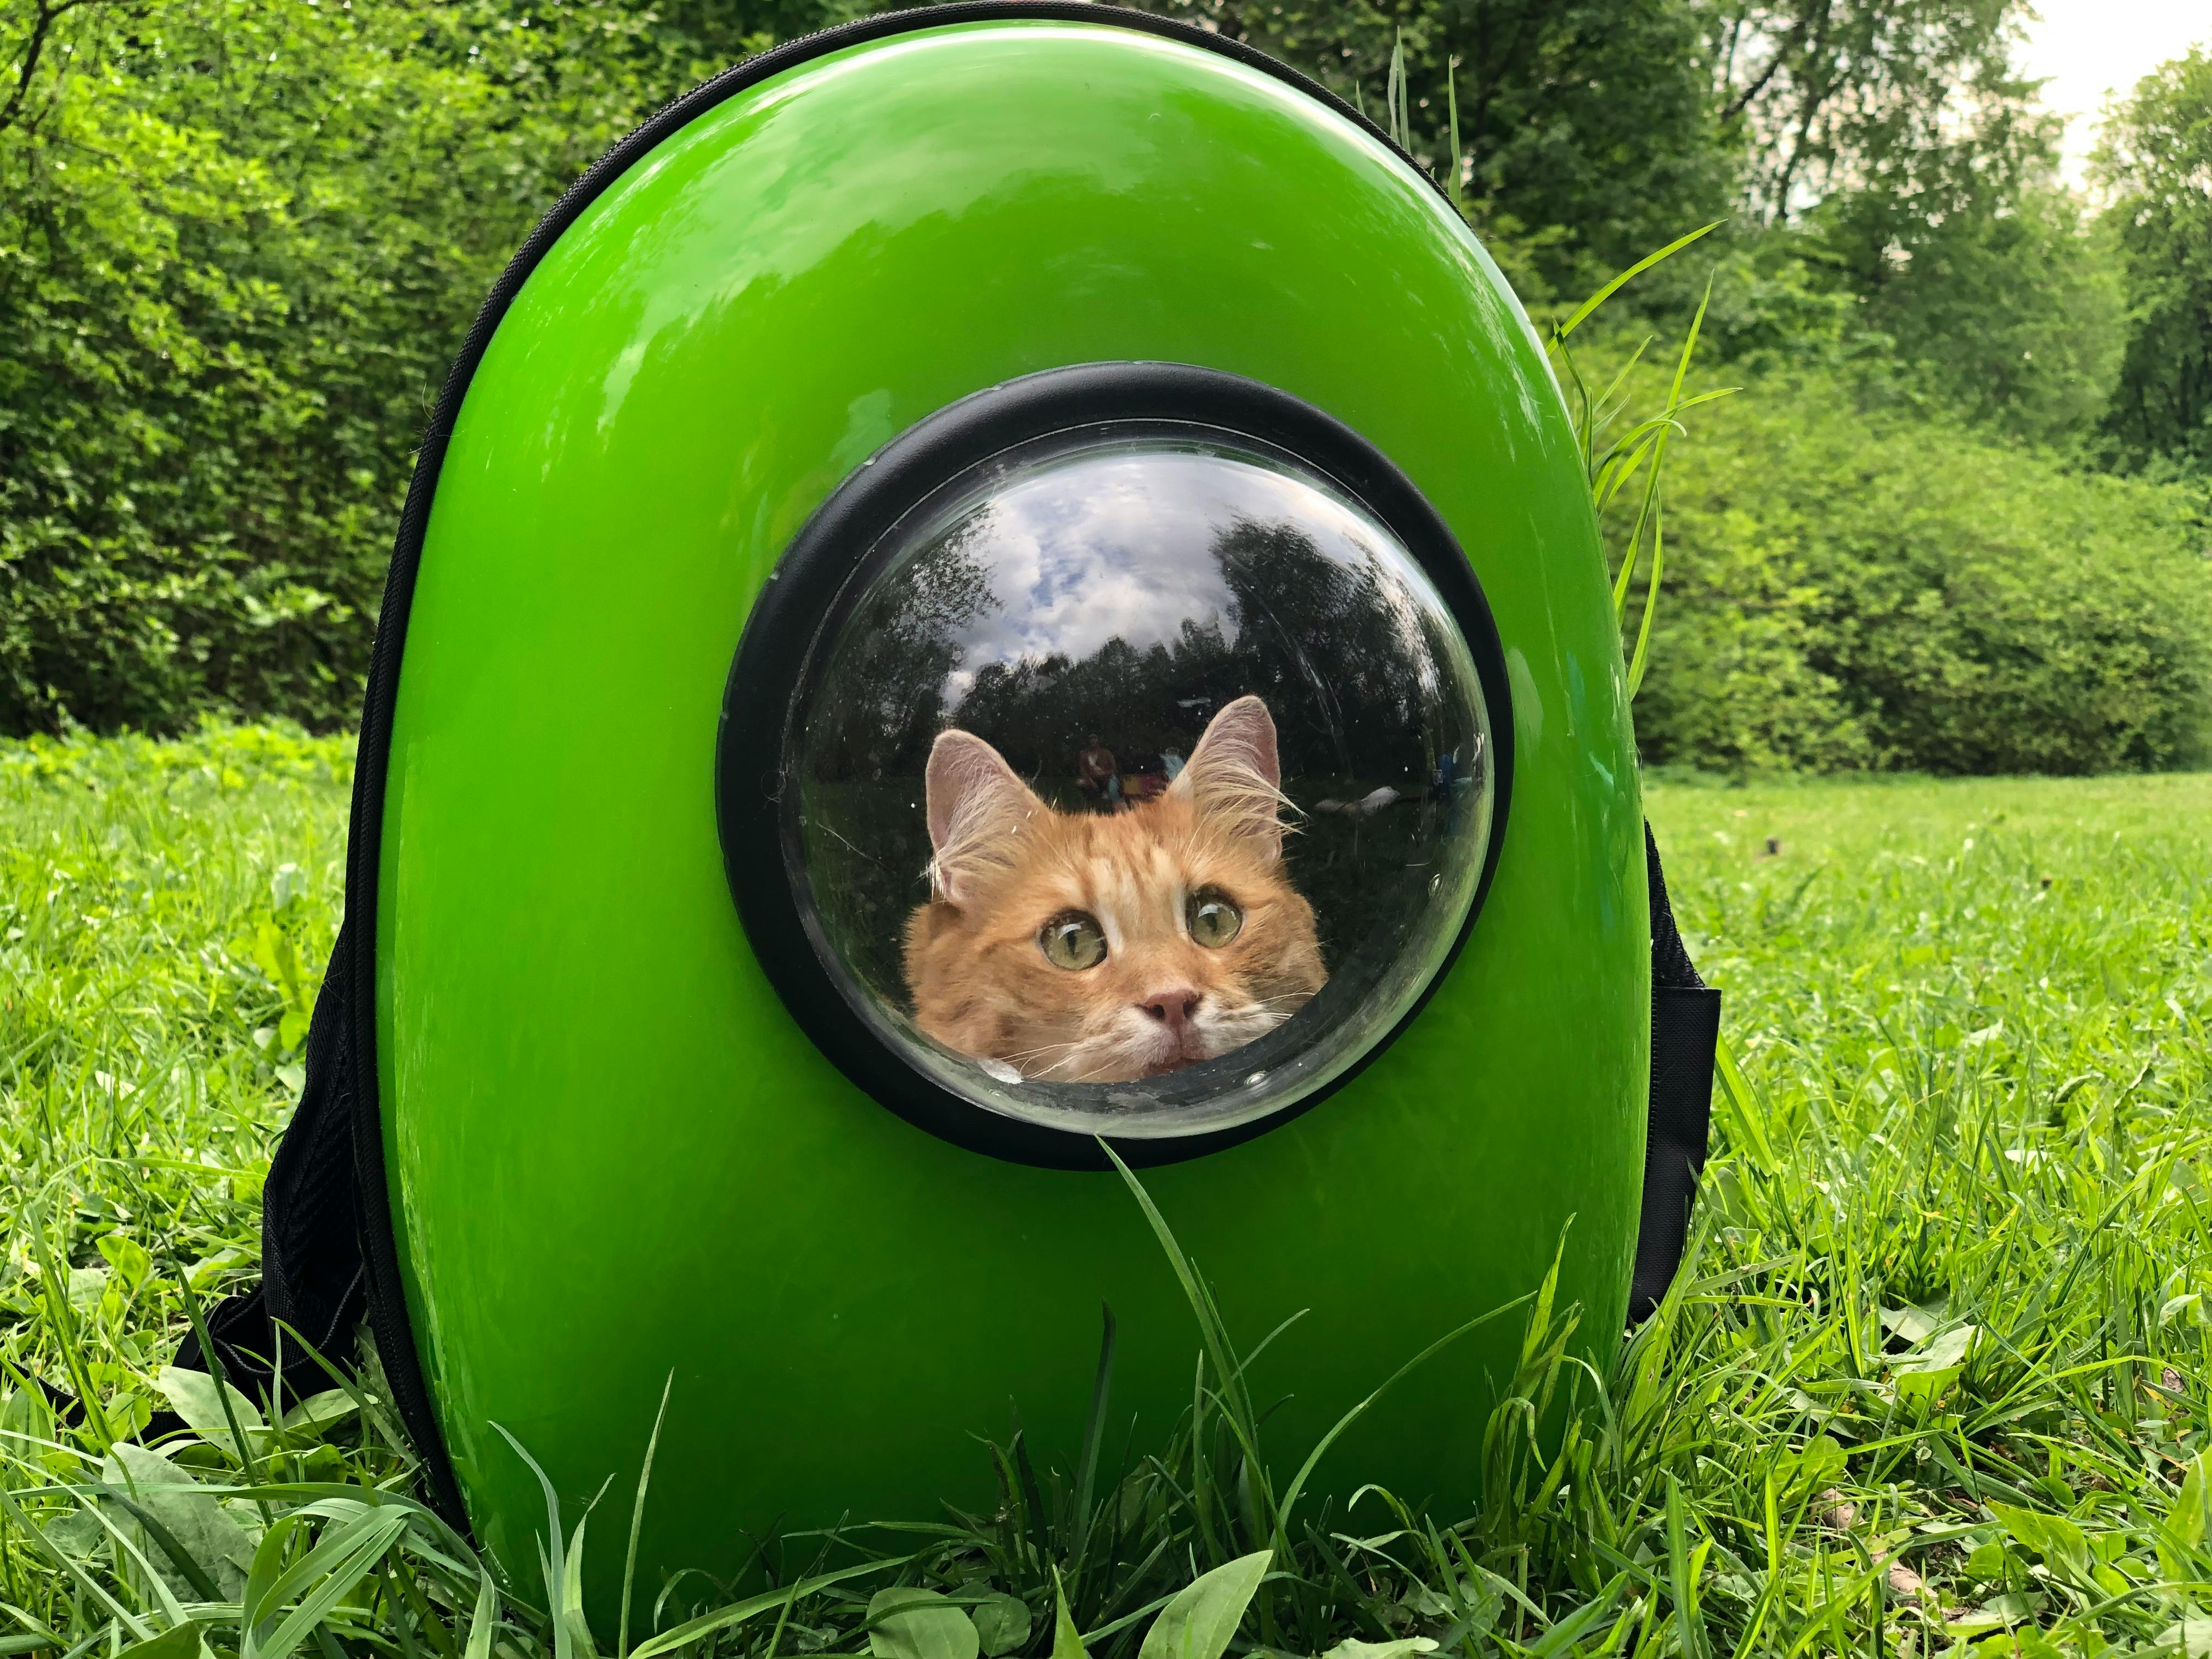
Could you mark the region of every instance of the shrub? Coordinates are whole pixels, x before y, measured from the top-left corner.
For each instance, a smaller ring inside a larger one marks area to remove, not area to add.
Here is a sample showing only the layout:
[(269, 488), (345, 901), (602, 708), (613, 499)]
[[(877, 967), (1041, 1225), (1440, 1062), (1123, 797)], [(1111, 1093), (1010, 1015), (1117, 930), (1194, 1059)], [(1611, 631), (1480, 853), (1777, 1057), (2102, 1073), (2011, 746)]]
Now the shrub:
[(2072, 471), (2039, 451), (2002, 446), (1927, 413), (1863, 409), (1832, 383), (1768, 383), (1692, 414), (1693, 432), (1670, 450), (1666, 497), (1667, 558), (1650, 672), (1636, 710), (1647, 758), (1724, 770), (1905, 769), (1944, 773), (2079, 773), (2168, 768), (2203, 757), (2211, 696), (2212, 519), (2205, 497), (2181, 487)]
[(606, 31), (556, 6), (520, 25), (492, 4), (280, 7), (156, 0), (143, 7), (18, 8), (41, 52), (0, 27), (0, 55), (16, 73), (0, 102), (0, 733), (96, 727), (183, 730), (205, 708), (328, 725), (355, 719), (391, 537), (422, 419), (475, 305), (528, 226), (594, 151), (630, 121), (643, 95), (614, 67), (553, 99), (542, 87), (556, 46), (578, 60)]

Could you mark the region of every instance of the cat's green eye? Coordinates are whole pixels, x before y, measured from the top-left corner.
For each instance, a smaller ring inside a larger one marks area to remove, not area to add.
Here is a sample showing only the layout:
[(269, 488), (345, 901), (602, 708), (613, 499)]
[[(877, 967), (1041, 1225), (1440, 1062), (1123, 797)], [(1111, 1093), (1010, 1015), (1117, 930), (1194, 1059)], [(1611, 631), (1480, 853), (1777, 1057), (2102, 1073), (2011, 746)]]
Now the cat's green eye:
[(1191, 896), (1187, 907), (1187, 924), (1192, 939), (1207, 948), (1220, 948), (1233, 940), (1241, 930), (1243, 913), (1232, 899), (1217, 888), (1204, 888)]
[(1045, 925), (1038, 938), (1045, 956), (1056, 966), (1071, 970), (1084, 970), (1095, 967), (1105, 959), (1109, 949), (1103, 931), (1096, 920), (1086, 913), (1073, 912), (1061, 915)]

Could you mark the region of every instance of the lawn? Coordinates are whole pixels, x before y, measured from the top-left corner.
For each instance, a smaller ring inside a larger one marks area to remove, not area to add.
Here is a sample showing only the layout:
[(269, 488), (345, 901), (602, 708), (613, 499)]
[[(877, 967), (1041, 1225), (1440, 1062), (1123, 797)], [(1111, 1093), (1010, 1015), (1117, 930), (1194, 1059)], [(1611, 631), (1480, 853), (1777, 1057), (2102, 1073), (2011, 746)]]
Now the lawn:
[[(1279, 1555), (1238, 1641), (1289, 1654), (1425, 1638), (1460, 1654), (1712, 1658), (1985, 1649), (2027, 1656), (2212, 1645), (2212, 1499), (2201, 1469), (2212, 1337), (2206, 1181), (2212, 1146), (2212, 777), (1657, 786), (1650, 801), (1684, 926), (1705, 976), (1728, 990), (1727, 1026), (1747, 1085), (1717, 1100), (1718, 1141), (1690, 1271), (1601, 1380), (1557, 1362), (1566, 1308), (1532, 1322), (1519, 1396), (1494, 1417), (1491, 1480), (1457, 1510), (1407, 1516), (1373, 1496)], [(187, 1315), (252, 1275), (261, 1175), (299, 1077), (297, 1050), (339, 902), (349, 748), (279, 731), (241, 728), (185, 740), (0, 748), (0, 1653), (287, 1656), (582, 1659), (592, 1639), (579, 1618), (547, 1619), (544, 1584), (494, 1585), (465, 1546), (407, 1502), (410, 1464), (374, 1392), (332, 1394), (234, 1436), (211, 1394), (161, 1374)], [(885, 1517), (945, 1524), (876, 1539), (885, 1556), (921, 1554), (806, 1595), (774, 1594), (690, 1650), (967, 1659), (981, 1650), (1074, 1657), (1052, 1589), (1080, 1531), (1065, 1483), (1048, 1469), (1000, 1516)], [(1200, 1522), (1190, 1493), (1237, 1490), (1235, 1445), (1212, 1421), (1168, 1440), (1109, 1503), (1133, 1524), (1118, 1581), (1133, 1613), (1264, 1542), (1226, 1510)], [(1151, 1620), (1118, 1614), (1079, 1633), (1096, 1659), (1134, 1655)], [(894, 1583), (947, 1591), (957, 1604), (865, 1625)], [(173, 1406), (200, 1429), (151, 1453), (135, 1443), (153, 1412)], [(792, 1540), (781, 1561), (860, 1564)], [(1524, 1425), (1548, 1408), (1567, 1431), (1531, 1439)], [(1307, 1449), (1272, 1447), (1279, 1485)], [(593, 1547), (618, 1547), (622, 1519), (606, 1519)]]

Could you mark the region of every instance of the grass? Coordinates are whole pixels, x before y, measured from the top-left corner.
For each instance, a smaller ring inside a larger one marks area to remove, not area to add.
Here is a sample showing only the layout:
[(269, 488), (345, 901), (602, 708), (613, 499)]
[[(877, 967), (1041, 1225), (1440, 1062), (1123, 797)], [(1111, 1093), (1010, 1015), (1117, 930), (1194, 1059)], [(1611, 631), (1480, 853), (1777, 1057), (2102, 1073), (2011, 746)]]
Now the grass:
[[(2212, 777), (1655, 787), (1650, 801), (1692, 950), (1722, 986), (1746, 1088), (1723, 1098), (1694, 1254), (1674, 1294), (1601, 1379), (1559, 1359), (1573, 1309), (1527, 1305), (1523, 1369), (1490, 1427), (1490, 1479), (1456, 1513), (1407, 1514), (1380, 1493), (1330, 1516), (1291, 1501), (1307, 1447), (1259, 1447), (1266, 1358), (1248, 1375), (1231, 1343), (1241, 1316), (1193, 1290), (1212, 1385), (1200, 1417), (1120, 1473), (1034, 1469), (1018, 1443), (978, 1449), (1002, 1471), (1000, 1512), (915, 1517), (836, 1541), (793, 1537), (752, 1569), (757, 1597), (689, 1635), (637, 1585), (641, 1659), (659, 1652), (969, 1654), (1135, 1656), (1159, 1605), (1200, 1575), (1273, 1552), (1237, 1642), (1282, 1653), (1425, 1640), (1468, 1659), (2002, 1653), (2203, 1649), (2212, 1629), (2205, 1474), (2212, 1147)], [(279, 730), (211, 728), (193, 738), (0, 747), (0, 1656), (319, 1652), (324, 1659), (574, 1659), (596, 1650), (557, 1538), (548, 1584), (500, 1584), (410, 1498), (413, 1464), (368, 1381), (270, 1416), (164, 1368), (189, 1316), (253, 1273), (259, 1182), (295, 1087), (306, 1012), (337, 918), (349, 747)], [(595, 1528), (592, 1548), (621, 1548), (627, 1493)], [(1180, 1601), (1173, 1629), (1213, 1628)], [(155, 1434), (162, 1408), (198, 1426)]]

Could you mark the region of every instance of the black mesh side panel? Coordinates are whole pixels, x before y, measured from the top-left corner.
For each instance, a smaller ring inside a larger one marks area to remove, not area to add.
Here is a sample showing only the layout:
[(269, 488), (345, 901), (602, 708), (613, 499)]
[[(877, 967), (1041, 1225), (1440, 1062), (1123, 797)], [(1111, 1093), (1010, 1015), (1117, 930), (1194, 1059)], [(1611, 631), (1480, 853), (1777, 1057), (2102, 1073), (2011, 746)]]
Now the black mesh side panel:
[[(337, 1367), (352, 1369), (351, 1331), (363, 1312), (365, 1287), (353, 1129), (355, 1075), (351, 1063), (349, 939), (343, 926), (313, 1014), (307, 1048), (305, 1089), (274, 1157), (264, 1190), (263, 1279), (256, 1289), (227, 1299), (206, 1312), (204, 1322), (223, 1375), (248, 1397), (260, 1402), (280, 1390), (287, 1402), (332, 1387), (329, 1375), (303, 1347), (301, 1338)], [(181, 1344), (174, 1363), (185, 1370), (213, 1370), (196, 1333)], [(278, 1320), (298, 1334), (279, 1334)]]
[(1674, 1278), (1686, 1245), (1690, 1212), (1709, 1144), (1711, 1097), (1719, 1030), (1720, 992), (1705, 986), (1688, 955), (1673, 916), (1656, 842), (1647, 823), (1646, 841), (1652, 947), (1651, 1075), (1643, 1200), (1628, 1313), (1632, 1323), (1648, 1317)]
[(275, 1158), (264, 1191), (264, 1295), (270, 1317), (283, 1321), (335, 1361), (350, 1358), (340, 1344), (362, 1311), (363, 1279), (358, 1188), (353, 1145), (356, 1077), (351, 1051), (350, 924), (341, 928), (311, 1022), (302, 1097)]

